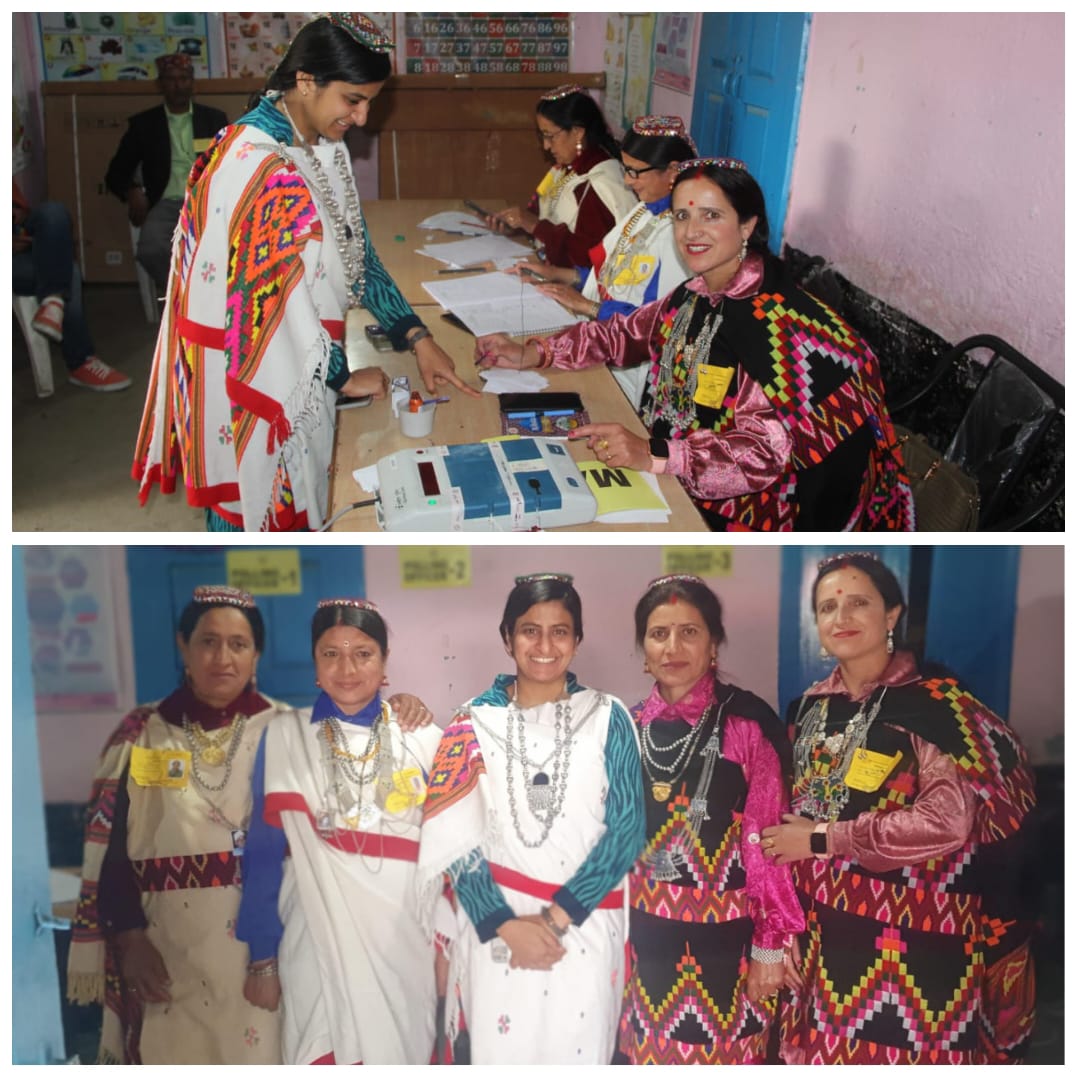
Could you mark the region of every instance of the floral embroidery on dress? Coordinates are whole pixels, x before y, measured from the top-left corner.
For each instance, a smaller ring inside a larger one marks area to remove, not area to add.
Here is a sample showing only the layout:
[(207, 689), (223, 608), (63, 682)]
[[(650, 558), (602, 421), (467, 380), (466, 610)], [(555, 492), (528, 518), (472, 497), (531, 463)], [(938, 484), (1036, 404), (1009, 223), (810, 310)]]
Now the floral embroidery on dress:
[(253, 1047), (259, 1044), (260, 1040), (258, 1029), (253, 1026), (249, 1026), (244, 1033), (244, 1041), (249, 1047)]
[(499, 1016), (497, 1023), (500, 1034), (506, 1034), (509, 1032), (510, 1024), (510, 1019), (508, 1015), (504, 1014)]
[(201, 277), (205, 283), (214, 283), (216, 280), (217, 269), (213, 262), (205, 259), (202, 264)]
[(227, 425), (223, 424), (219, 427), (219, 443), (222, 445), (227, 445), (232, 443), (233, 437), (231, 428)]

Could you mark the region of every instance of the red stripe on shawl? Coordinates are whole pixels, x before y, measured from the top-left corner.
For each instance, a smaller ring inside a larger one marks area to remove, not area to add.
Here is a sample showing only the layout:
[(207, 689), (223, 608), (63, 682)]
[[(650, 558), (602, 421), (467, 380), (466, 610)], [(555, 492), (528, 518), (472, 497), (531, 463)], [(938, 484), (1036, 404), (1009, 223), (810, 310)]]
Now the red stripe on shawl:
[[(494, 863), (489, 864), (493, 880), (498, 884), (546, 901), (553, 901), (556, 893), (564, 886), (540, 881), (513, 870)], [(608, 910), (621, 908), (623, 904), (623, 892), (621, 888), (612, 891), (596, 905), (598, 909)]]
[[(186, 316), (180, 315), (177, 319), (177, 330), (180, 337), (190, 343), (223, 352), (225, 345), (225, 328), (214, 327), (194, 321)], [(344, 334), (344, 321), (323, 319), (321, 324), (333, 341), (340, 342)]]
[(384, 836), (367, 832), (338, 829), (328, 835), (321, 833), (316, 827), (315, 817), (302, 794), (295, 792), (274, 792), (266, 796), (263, 814), (264, 820), (273, 827), (281, 828), (281, 813), (286, 812), (296, 812), (306, 816), (315, 830), (328, 845), (348, 853), (395, 859), (408, 862), (416, 862), (419, 854), (419, 842), (394, 836)]

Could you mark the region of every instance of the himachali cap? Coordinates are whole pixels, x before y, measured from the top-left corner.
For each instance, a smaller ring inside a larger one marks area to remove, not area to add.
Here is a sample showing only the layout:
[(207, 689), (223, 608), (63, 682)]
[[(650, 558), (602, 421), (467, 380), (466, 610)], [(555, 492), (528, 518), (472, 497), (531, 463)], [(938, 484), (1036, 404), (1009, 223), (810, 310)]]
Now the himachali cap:
[(169, 74), (189, 74), (193, 72), (193, 62), (190, 55), (180, 52), (160, 56), (155, 59), (155, 63), (157, 70), (158, 78), (162, 78)]
[(585, 89), (579, 84), (563, 84), (550, 91), (543, 94), (540, 98), (541, 101), (556, 101), (575, 93), (586, 93)]
[(707, 157), (691, 159), (677, 163), (677, 174), (706, 166), (712, 166), (723, 169), (730, 169), (747, 171), (747, 167), (744, 162), (738, 159), (717, 157)]
[(233, 606), (243, 608), (254, 609), (256, 605), (254, 598), (250, 593), (235, 587), (226, 585), (200, 585), (194, 589), (192, 599), (194, 603), (218, 606)]
[(681, 117), (665, 115), (647, 115), (638, 117), (632, 124), (632, 131), (636, 134), (649, 137), (676, 137), (684, 140), (696, 155), (697, 147), (686, 129), (685, 124)]
[(573, 584), (573, 575), (550, 572), (540, 572), (532, 574), (519, 576), (515, 577), (515, 585), (530, 584), (536, 582), (549, 580), (558, 582), (569, 585)]
[(378, 607), (372, 602), (364, 599), (354, 598), (332, 598), (320, 600), (317, 605), (317, 610), (335, 607), (346, 607), (361, 610), (368, 610), (378, 613)]
[(655, 588), (672, 584), (676, 582), (691, 583), (702, 585), (706, 585), (706, 582), (700, 577), (696, 575), (681, 573), (676, 573), (662, 576), (650, 582), (646, 591), (650, 591)]
[(373, 51), (386, 53), (394, 50), (394, 41), (370, 18), (360, 13), (335, 13), (329, 12), (317, 14), (316, 19), (325, 18), (340, 29), (348, 33), (353, 40)]

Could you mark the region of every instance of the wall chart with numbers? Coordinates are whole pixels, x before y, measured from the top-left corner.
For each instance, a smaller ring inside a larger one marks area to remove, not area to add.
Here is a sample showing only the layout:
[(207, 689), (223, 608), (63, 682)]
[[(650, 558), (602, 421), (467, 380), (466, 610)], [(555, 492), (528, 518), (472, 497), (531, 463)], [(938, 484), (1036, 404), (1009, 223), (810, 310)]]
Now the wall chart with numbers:
[(406, 72), (410, 74), (494, 74), (565, 73), (569, 71), (571, 18), (568, 13), (498, 14), (405, 13)]

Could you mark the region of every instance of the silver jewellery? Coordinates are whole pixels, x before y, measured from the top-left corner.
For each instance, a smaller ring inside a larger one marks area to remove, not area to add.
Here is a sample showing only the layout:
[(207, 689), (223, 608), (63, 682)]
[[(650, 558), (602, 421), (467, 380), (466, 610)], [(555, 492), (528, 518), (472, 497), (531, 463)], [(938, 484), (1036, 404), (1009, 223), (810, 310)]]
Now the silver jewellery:
[(894, 630), (891, 628), (887, 630), (886, 641), (886, 650), (889, 655), (893, 654), (895, 650)]
[[(817, 821), (835, 821), (846, 806), (850, 796), (850, 789), (845, 781), (856, 751), (864, 747), (869, 730), (879, 714), (888, 687), (883, 687), (874, 702), (868, 695), (842, 730), (827, 736), (828, 697), (818, 698), (806, 713), (800, 716), (796, 724), (798, 731), (793, 750), (795, 785), (792, 807), (793, 812)], [(825, 772), (818, 772), (814, 758), (822, 748), (831, 759)]]
[(342, 181), (346, 204), (344, 214), (339, 207), (327, 174), (313, 149), (296, 126), (282, 96), (279, 100), (283, 112), (292, 127), (300, 148), (311, 168), (311, 176), (320, 194), (326, 213), (330, 220), (335, 241), (349, 285), (346, 305), (348, 309), (361, 307), (366, 283), (366, 270), (364, 252), (365, 227), (354, 179), (342, 144), (336, 144), (333, 149), (335, 166)]
[[(670, 796), (675, 783), (679, 780), (705, 727), (705, 721), (712, 706), (711, 702), (706, 707), (698, 721), (686, 734), (674, 740), (666, 748), (657, 746), (651, 733), (654, 723), (642, 726), (642, 761), (649, 780), (653, 798), (659, 802), (665, 802)], [(670, 753), (674, 750), (676, 755), (669, 765), (658, 760), (658, 754)], [(655, 776), (653, 770), (658, 774), (667, 774), (667, 778)]]
[[(662, 350), (655, 392), (647, 402), (642, 420), (650, 430), (658, 418), (665, 420), (675, 429), (682, 429), (694, 415), (694, 400), (697, 389), (699, 365), (709, 360), (714, 339), (723, 324), (724, 296), (715, 314), (707, 316), (693, 341), (687, 342), (687, 335), (700, 297), (694, 294), (693, 302), (682, 305), (675, 317), (670, 334)], [(684, 381), (678, 389), (674, 384), (675, 366), (677, 362), (684, 373)]]
[(784, 948), (772, 949), (762, 948), (752, 944), (751, 947), (751, 959), (763, 964), (774, 964), (783, 962), (787, 953)]
[(660, 223), (671, 216), (670, 207), (646, 222), (639, 230), (635, 232), (642, 217), (649, 212), (647, 207), (643, 202), (635, 211), (621, 231), (610, 256), (605, 259), (598, 276), (598, 282), (610, 291), (618, 275), (622, 271), (624, 260), (635, 247), (646, 242), (648, 237), (657, 229)]
[[(226, 750), (221, 749), (225, 738), (217, 738), (207, 735), (200, 726), (196, 728), (185, 714), (182, 718), (181, 727), (192, 754), (192, 775), (199, 785), (207, 792), (220, 792), (226, 787), (230, 778), (234, 758), (238, 750), (247, 718), (240, 713), (235, 716), (228, 729), (232, 733)], [(219, 767), (224, 764), (224, 772), (219, 783), (213, 785), (207, 782), (200, 770), (200, 761), (211, 767)]]
[(386, 710), (385, 704), (383, 714), (372, 723), (364, 751), (355, 755), (348, 750), (348, 739), (337, 717), (329, 717), (322, 722), (321, 731), (324, 741), (324, 762), (326, 766), (327, 784), (324, 806), (317, 815), (316, 828), (325, 835), (334, 832), (334, 814), (331, 805), (336, 803), (348, 829), (354, 831), (362, 827), (366, 830), (378, 820), (380, 815), (372, 800), (363, 799), (364, 787), (379, 775), (382, 753), (382, 728)]

